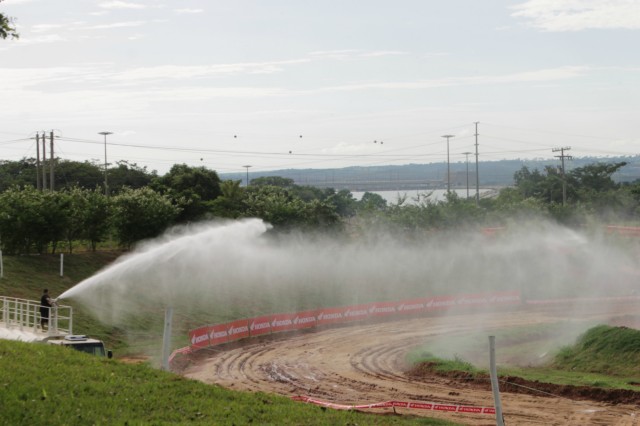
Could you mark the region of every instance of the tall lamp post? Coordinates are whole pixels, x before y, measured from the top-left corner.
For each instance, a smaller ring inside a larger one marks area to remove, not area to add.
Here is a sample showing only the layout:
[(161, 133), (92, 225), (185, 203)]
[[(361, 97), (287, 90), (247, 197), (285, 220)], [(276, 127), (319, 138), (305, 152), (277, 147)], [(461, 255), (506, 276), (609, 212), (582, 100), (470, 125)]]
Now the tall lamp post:
[(108, 188), (107, 169), (107, 136), (113, 134), (112, 132), (105, 131), (97, 133), (104, 136), (104, 159), (105, 157), (104, 166), (104, 182), (105, 196), (109, 196)]
[(246, 169), (246, 187), (250, 186), (249, 185), (249, 168), (253, 166), (249, 165), (245, 165), (241, 167), (247, 168)]
[(450, 191), (450, 166), (449, 145), (449, 139), (455, 136), (451, 135), (447, 134), (449, 135), (444, 135), (441, 137), (446, 138), (447, 142), (447, 193), (451, 192)]
[(470, 152), (465, 152), (463, 153), (466, 157), (466, 195), (467, 201), (469, 198), (469, 165), (468, 156), (472, 153)]

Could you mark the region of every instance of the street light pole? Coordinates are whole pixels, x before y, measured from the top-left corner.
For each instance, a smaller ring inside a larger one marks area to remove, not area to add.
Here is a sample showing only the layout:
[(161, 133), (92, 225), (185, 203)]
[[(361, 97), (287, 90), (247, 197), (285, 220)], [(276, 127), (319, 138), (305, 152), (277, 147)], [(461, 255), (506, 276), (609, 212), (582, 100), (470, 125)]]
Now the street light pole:
[(108, 188), (107, 169), (107, 136), (113, 134), (112, 132), (105, 131), (97, 133), (104, 136), (104, 159), (105, 157), (104, 166), (104, 182), (105, 196), (109, 196)]
[(249, 168), (253, 166), (249, 165), (243, 165), (245, 166), (241, 166), (246, 168), (246, 187), (250, 186), (249, 185)]
[(465, 152), (463, 153), (466, 157), (466, 195), (467, 201), (469, 198), (469, 165), (468, 156), (472, 153), (470, 152)]
[(447, 134), (449, 135), (444, 135), (441, 137), (446, 138), (447, 142), (447, 193), (451, 192), (450, 191), (450, 166), (449, 145), (449, 139), (455, 135), (451, 135)]

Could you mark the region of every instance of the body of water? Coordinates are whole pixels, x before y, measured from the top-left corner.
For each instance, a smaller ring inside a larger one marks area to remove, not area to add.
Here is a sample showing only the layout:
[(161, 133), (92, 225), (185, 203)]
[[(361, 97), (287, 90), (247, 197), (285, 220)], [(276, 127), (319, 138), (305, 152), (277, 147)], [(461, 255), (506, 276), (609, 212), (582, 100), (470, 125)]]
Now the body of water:
[[(433, 202), (445, 200), (445, 196), (448, 190), (442, 189), (438, 189), (434, 190), (407, 190), (385, 191), (366, 191), (368, 192), (377, 194), (383, 197), (387, 202), (389, 204), (398, 202), (399, 198), (406, 197), (404, 204), (418, 204), (418, 200), (422, 200), (426, 197)], [(466, 189), (452, 189), (452, 192), (456, 192), (460, 198), (466, 198), (467, 193)], [(481, 198), (495, 191), (494, 189), (483, 189), (479, 189)], [(360, 200), (365, 192), (359, 191), (351, 191), (355, 199)], [(475, 188), (469, 190), (469, 199), (475, 199)]]

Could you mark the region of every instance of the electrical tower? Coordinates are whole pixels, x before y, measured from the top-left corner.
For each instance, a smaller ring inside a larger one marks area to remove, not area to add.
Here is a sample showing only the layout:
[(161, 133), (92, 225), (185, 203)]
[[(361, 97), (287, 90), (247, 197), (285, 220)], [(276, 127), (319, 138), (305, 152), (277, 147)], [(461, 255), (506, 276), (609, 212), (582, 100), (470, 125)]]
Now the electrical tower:
[(566, 203), (566, 186), (565, 163), (565, 159), (571, 160), (573, 156), (565, 155), (565, 151), (571, 150), (571, 147), (561, 147), (559, 148), (553, 148), (551, 152), (560, 152), (560, 155), (554, 156), (561, 159), (561, 164), (562, 184), (563, 196), (562, 201), (563, 207)]

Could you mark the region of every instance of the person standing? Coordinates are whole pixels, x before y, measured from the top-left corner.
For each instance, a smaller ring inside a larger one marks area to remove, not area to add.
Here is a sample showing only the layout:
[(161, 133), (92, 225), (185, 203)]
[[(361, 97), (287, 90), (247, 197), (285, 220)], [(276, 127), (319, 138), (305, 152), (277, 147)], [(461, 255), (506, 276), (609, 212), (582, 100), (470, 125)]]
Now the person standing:
[(40, 301), (40, 315), (41, 319), (40, 324), (43, 331), (45, 330), (45, 324), (49, 329), (49, 320), (51, 308), (53, 304), (48, 292), (48, 289), (44, 288)]

